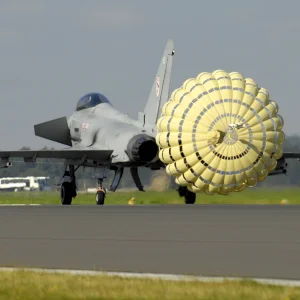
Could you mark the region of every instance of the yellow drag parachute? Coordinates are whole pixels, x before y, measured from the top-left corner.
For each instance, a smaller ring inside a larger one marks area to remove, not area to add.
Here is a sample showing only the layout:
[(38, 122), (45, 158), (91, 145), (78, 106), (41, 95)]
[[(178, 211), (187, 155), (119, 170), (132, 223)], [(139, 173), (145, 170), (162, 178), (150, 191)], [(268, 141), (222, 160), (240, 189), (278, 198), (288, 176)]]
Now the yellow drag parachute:
[(217, 70), (212, 73), (204, 72), (193, 78), (186, 80), (180, 88), (173, 91), (169, 100), (162, 108), (162, 114), (157, 123), (158, 133), (156, 137), (156, 142), (160, 149), (159, 154), (160, 160), (167, 165), (166, 170), (168, 174), (174, 176), (178, 185), (187, 186), (190, 191), (197, 192), (228, 194), (234, 191), (241, 191), (247, 186), (254, 186), (259, 181), (263, 181), (269, 173), (276, 167), (277, 161), (282, 155), (285, 136), (283, 130), (283, 120), (278, 113), (278, 106), (276, 102), (269, 99), (269, 92), (264, 88), (259, 88), (253, 79), (245, 78), (238, 72), (227, 73), (222, 70)]

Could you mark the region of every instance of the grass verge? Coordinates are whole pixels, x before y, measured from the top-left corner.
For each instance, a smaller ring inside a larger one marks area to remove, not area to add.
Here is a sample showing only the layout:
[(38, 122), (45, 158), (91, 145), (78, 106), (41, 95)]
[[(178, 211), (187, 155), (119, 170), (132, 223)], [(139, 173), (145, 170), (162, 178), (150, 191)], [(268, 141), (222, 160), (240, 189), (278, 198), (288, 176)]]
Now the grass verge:
[[(255, 189), (251, 189), (225, 196), (219, 195), (215, 195), (197, 194), (196, 204), (282, 204), (283, 199), (289, 204), (300, 204), (300, 188), (278, 189), (271, 189), (257, 188)], [(132, 192), (122, 192), (108, 193), (105, 204), (120, 204), (127, 205), (132, 196), (135, 198), (135, 204), (184, 204), (184, 199), (179, 197), (175, 190), (170, 190), (165, 192), (153, 192), (155, 191), (140, 192), (136, 191)], [(0, 204), (60, 204), (60, 197), (59, 192), (13, 192), (9, 193), (0, 193)], [(73, 199), (73, 204), (90, 204), (95, 205), (95, 195), (91, 194), (79, 193), (75, 199)]]
[(171, 281), (163, 280), (113, 277), (104, 275), (98, 276), (88, 276), (64, 274), (55, 274), (39, 273), (21, 270), (12, 272), (0, 271), (0, 299), (28, 300), (37, 299), (49, 300), (56, 299), (94, 299), (115, 299), (122, 300), (137, 299), (141, 300), (160, 299), (187, 299), (198, 299), (235, 300), (235, 299), (288, 300), (300, 299), (300, 288), (294, 287), (264, 285), (250, 281), (230, 281), (219, 283)]

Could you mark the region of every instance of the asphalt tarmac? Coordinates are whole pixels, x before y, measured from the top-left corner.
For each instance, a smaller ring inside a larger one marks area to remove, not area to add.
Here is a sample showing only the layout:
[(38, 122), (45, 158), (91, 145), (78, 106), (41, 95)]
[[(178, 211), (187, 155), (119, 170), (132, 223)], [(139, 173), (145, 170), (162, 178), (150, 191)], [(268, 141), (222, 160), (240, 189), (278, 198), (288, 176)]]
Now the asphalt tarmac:
[(216, 206), (196, 205), (142, 206), (72, 206), (22, 206), (18, 207), (0, 206), (0, 267), (22, 267), (72, 269), (179, 274), (214, 276), (234, 276), (289, 279), (300, 279), (300, 206), (240, 206), (220, 205)]

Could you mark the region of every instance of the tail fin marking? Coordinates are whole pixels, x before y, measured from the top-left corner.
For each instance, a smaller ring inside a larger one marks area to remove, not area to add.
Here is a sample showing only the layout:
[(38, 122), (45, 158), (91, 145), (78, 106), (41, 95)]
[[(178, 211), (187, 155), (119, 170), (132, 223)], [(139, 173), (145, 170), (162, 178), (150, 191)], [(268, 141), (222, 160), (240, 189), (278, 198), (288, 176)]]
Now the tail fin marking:
[(172, 62), (174, 54), (174, 43), (172, 40), (168, 40), (154, 81), (152, 87), (151, 91), (149, 95), (148, 100), (144, 109), (145, 119), (145, 123), (148, 124), (155, 125), (161, 111), (162, 106), (168, 101), (172, 66)]

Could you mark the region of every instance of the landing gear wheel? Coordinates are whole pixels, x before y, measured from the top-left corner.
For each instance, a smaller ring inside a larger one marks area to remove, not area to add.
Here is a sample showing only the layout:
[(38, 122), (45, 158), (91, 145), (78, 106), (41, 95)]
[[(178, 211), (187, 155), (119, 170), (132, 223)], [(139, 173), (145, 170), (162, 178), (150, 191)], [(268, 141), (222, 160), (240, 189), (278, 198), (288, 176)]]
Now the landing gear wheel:
[(72, 187), (71, 183), (67, 182), (63, 182), (65, 183), (62, 183), (60, 193), (61, 197), (61, 201), (62, 205), (70, 205), (72, 202), (72, 196), (73, 194)]
[(106, 194), (105, 190), (99, 190), (98, 192), (97, 190), (96, 197), (96, 204), (99, 205), (104, 205), (105, 196)]
[(196, 200), (196, 194), (188, 190), (187, 187), (183, 186), (180, 186), (177, 190), (180, 197), (184, 197), (185, 199), (185, 204), (194, 204)]
[(184, 195), (185, 199), (185, 203), (188, 204), (194, 204), (196, 200), (196, 194), (187, 190), (185, 196)]

